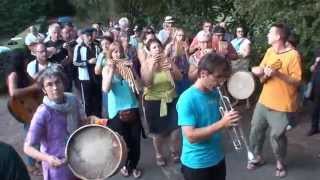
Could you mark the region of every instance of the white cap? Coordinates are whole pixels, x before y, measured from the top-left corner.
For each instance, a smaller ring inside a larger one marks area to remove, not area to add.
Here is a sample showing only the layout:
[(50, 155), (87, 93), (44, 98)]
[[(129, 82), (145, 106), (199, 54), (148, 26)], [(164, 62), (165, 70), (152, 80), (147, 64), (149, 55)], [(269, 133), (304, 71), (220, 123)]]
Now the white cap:
[(175, 22), (172, 16), (166, 16), (164, 20), (165, 23), (174, 23)]

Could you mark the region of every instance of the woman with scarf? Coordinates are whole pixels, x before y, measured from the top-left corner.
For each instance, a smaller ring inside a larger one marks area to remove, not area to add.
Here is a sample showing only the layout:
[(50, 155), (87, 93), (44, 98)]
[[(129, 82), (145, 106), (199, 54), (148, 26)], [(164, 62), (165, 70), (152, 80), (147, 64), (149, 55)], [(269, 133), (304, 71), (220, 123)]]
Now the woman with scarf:
[[(85, 122), (86, 116), (79, 102), (75, 96), (69, 93), (64, 93), (64, 88), (65, 76), (62, 72), (61, 67), (57, 65), (46, 68), (38, 77), (38, 81), (45, 95), (43, 99), (43, 103), (39, 106), (33, 117), (24, 145), (24, 152), (28, 155), (42, 162), (44, 180), (71, 180), (76, 179), (68, 167), (65, 163), (65, 157), (64, 153), (67, 141), (69, 137), (80, 125), (80, 124)], [(40, 151), (35, 148), (35, 144), (41, 144)]]
[(179, 134), (177, 122), (177, 114), (175, 106), (177, 98), (174, 80), (180, 80), (182, 76), (180, 71), (175, 64), (168, 60), (164, 54), (161, 42), (157, 39), (148, 40), (146, 47), (149, 52), (146, 59), (145, 63), (141, 64), (141, 76), (144, 84), (143, 101), (143, 106), (145, 118), (148, 124), (149, 132), (152, 137), (156, 158), (156, 164), (159, 166), (165, 166), (166, 162), (162, 152), (165, 137), (170, 137), (170, 141), (169, 145), (172, 158), (174, 162), (179, 162)]

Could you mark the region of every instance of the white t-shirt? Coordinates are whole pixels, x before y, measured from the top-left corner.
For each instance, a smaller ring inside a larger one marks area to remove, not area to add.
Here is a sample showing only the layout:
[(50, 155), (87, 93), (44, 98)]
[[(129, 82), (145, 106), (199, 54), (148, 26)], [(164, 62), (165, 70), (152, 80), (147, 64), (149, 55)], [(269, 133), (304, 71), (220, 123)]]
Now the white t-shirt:
[(163, 29), (162, 30), (161, 29), (157, 35), (158, 40), (159, 39), (162, 44), (164, 44), (167, 40), (168, 39), (170, 34), (169, 33), (169, 32)]
[(38, 70), (37, 72), (36, 63), (37, 65), (36, 60), (32, 60), (34, 61), (29, 62), (27, 66), (27, 72), (32, 78), (36, 78), (37, 74), (41, 71), (45, 69), (45, 68), (50, 66), (53, 64), (50, 62), (49, 61), (47, 65), (40, 65), (42, 64), (38, 63)]

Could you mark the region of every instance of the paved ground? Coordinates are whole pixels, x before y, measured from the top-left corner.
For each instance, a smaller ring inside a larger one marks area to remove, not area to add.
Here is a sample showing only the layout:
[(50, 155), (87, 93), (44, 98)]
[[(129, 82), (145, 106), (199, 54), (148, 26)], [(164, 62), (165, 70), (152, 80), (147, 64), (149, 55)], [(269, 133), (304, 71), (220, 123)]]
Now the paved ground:
[[(318, 179), (320, 176), (320, 159), (315, 158), (317, 152), (320, 152), (320, 134), (312, 137), (306, 137), (305, 134), (307, 130), (310, 117), (309, 113), (310, 105), (305, 105), (303, 113), (299, 114), (298, 126), (288, 133), (289, 140), (288, 153), (288, 176), (284, 179), (291, 180), (295, 180)], [(244, 152), (234, 152), (229, 141), (225, 138), (226, 145), (225, 143), (227, 166), (227, 180), (274, 180), (278, 179), (274, 174), (275, 168), (274, 163), (274, 159), (271, 152), (269, 140), (265, 142), (266, 147), (264, 153), (267, 163), (266, 165), (255, 171), (247, 171), (245, 167), (246, 163), (246, 156)], [(160, 168), (155, 165), (152, 146), (150, 139), (142, 140), (142, 154), (140, 166), (144, 171), (143, 177), (140, 180), (181, 180), (183, 179), (180, 173), (180, 166), (170, 163), (166, 168)], [(22, 155), (22, 146), (24, 138), (23, 129), (22, 125), (13, 119), (8, 112), (6, 106), (7, 96), (0, 96), (0, 140), (13, 145), (18, 152)], [(252, 113), (252, 111), (243, 111), (244, 120), (246, 132), (248, 129), (248, 123)], [(129, 178), (124, 178), (118, 175), (117, 175), (109, 179), (114, 180), (126, 180)], [(40, 180), (40, 177), (32, 177), (33, 180)]]

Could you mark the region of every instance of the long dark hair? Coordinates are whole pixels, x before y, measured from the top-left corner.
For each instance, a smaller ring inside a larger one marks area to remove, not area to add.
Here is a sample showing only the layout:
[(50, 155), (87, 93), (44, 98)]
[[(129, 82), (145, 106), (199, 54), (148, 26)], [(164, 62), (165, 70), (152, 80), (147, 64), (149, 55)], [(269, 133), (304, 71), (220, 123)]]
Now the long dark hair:
[(6, 73), (6, 77), (7, 77), (13, 72), (15, 72), (17, 74), (18, 80), (17, 85), (18, 83), (18, 87), (24, 87), (30, 84), (31, 79), (30, 78), (26, 70), (27, 57), (25, 53), (17, 51), (13, 51), (9, 53), (6, 59), (7, 60), (9, 65), (8, 66)]
[(9, 67), (7, 71), (7, 75), (8, 75), (13, 72), (16, 72), (20, 78), (20, 75), (23, 76), (27, 74), (26, 69), (27, 58), (25, 53), (14, 51), (12, 52), (10, 52), (7, 57), (7, 61), (9, 62)]

